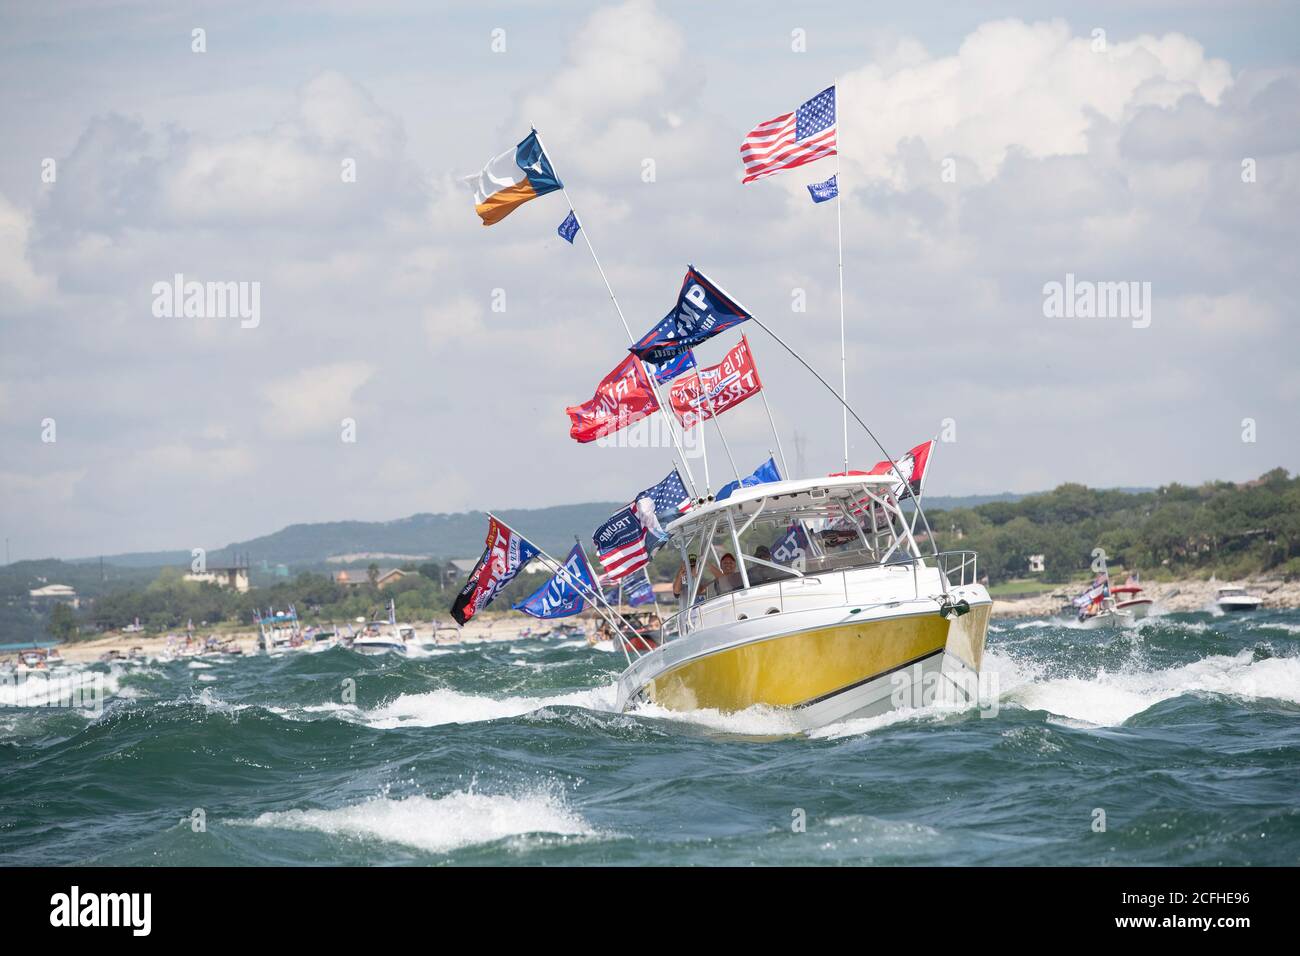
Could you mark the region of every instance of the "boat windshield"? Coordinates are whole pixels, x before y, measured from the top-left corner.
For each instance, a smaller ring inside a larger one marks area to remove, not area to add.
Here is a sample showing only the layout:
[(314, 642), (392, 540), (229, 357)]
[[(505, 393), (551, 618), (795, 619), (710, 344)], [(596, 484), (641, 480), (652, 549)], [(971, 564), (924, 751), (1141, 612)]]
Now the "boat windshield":
[[(919, 554), (912, 532), (916, 511), (901, 506), (888, 488), (867, 485), (845, 486), (841, 478), (824, 494), (791, 494), (776, 487), (770, 497), (753, 497), (735, 507), (714, 507), (694, 520), (674, 525), (672, 537), (684, 559), (674, 584), (674, 592), (684, 605), (695, 604), (738, 591), (823, 572), (912, 562)], [(688, 572), (686, 565), (691, 557), (696, 558)]]

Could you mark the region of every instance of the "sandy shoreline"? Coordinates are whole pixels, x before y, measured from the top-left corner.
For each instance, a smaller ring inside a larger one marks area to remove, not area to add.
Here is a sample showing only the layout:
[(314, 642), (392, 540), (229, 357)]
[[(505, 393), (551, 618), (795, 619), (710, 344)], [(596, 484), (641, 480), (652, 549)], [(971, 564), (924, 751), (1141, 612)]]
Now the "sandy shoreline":
[[(105, 653), (115, 650), (127, 657), (133, 648), (141, 648), (146, 657), (161, 657), (166, 650), (167, 634), (111, 633), (91, 640), (60, 644), (59, 650), (65, 661), (81, 663), (97, 661)], [(453, 625), (440, 624), (438, 634), (444, 640), (454, 637), (450, 642), (508, 640), (517, 638), (522, 631), (530, 629), (548, 629), (546, 622), (539, 622), (513, 614), (496, 617), (485, 615), (483, 620), (472, 621), (458, 632)], [(228, 640), (240, 648), (244, 655), (258, 654), (256, 630), (219, 633), (218, 638), (224, 642)], [(430, 632), (429, 624), (416, 625), (418, 631), (422, 636)], [(0, 652), (0, 659), (17, 654), (13, 652)], [(208, 635), (196, 632), (196, 639), (204, 639)]]
[[(1300, 607), (1300, 582), (1285, 582), (1275, 579), (1248, 579), (1242, 582), (1229, 582), (1186, 579), (1165, 583), (1144, 583), (1145, 595), (1155, 600), (1157, 611), (1178, 612), (1211, 610), (1217, 588), (1229, 583), (1240, 584), (1264, 599), (1264, 609)], [(102, 654), (115, 649), (125, 656), (134, 648), (142, 648), (145, 656), (160, 657), (166, 649), (166, 635), (149, 635), (113, 633), (91, 640), (59, 645), (60, 654), (69, 662), (89, 662), (98, 660)], [(525, 629), (547, 629), (548, 624), (506, 612), (498, 614), (487, 613), (458, 632), (440, 627), (439, 634), (445, 638), (454, 635), (457, 641), (515, 640)], [(1018, 600), (994, 600), (993, 611), (994, 618), (1050, 617), (1057, 613), (1062, 600), (1045, 594)], [(249, 656), (257, 653), (256, 631), (241, 631), (220, 635), (222, 640), (231, 639)], [(1075, 588), (1064, 586), (1060, 590), (1071, 594)], [(428, 625), (418, 627), (422, 634), (427, 632)]]

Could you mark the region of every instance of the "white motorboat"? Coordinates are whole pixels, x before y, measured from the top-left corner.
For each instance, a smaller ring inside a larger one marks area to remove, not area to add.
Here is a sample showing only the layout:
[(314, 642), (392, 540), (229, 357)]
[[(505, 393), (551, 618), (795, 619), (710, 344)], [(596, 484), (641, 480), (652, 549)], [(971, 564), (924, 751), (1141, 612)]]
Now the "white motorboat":
[(1250, 594), (1242, 587), (1236, 586), (1226, 586), (1218, 588), (1215, 604), (1218, 608), (1226, 612), (1238, 612), (1253, 611), (1259, 608), (1263, 602), (1261, 598)]
[[(1116, 597), (1118, 589), (1112, 588), (1111, 581), (1104, 554), (1100, 556), (1101, 567), (1090, 588), (1073, 600), (1072, 605), (1076, 609), (1078, 622), (1085, 628), (1093, 629), (1132, 625), (1141, 616), (1145, 616), (1146, 609), (1140, 615), (1132, 608), (1121, 608)], [(1123, 596), (1127, 597), (1132, 586), (1128, 584), (1123, 590)]]
[(13, 674), (45, 673), (63, 666), (64, 660), (56, 648), (33, 647), (19, 651), (17, 655), (17, 660), (12, 666)]
[(291, 604), (285, 611), (269, 610), (266, 616), (255, 610), (255, 621), (259, 627), (258, 648), (269, 656), (277, 656), (309, 648), (309, 644), (304, 637), (295, 608)]
[(1142, 595), (1143, 589), (1135, 584), (1127, 584), (1112, 588), (1112, 594), (1115, 599), (1115, 607), (1117, 611), (1130, 613), (1134, 620), (1141, 620), (1148, 616), (1154, 604), (1153, 600)]
[[(716, 709), (730, 713), (761, 705), (788, 711), (800, 729), (932, 702), (937, 694), (965, 702), (975, 700), (991, 607), (988, 591), (976, 582), (976, 555), (971, 551), (921, 555), (896, 495), (897, 475), (856, 475), (777, 481), (740, 489), (724, 500), (704, 504), (670, 524), (666, 530), (687, 568), (692, 550), (706, 556), (705, 566), (727, 567), (726, 552), (739, 557), (735, 572), (708, 574), (687, 570), (678, 612), (664, 620), (658, 643), (640, 646), (631, 632), (621, 644), (630, 662), (618, 681), (617, 704), (623, 710), (648, 702), (670, 710)], [(792, 551), (765, 547), (773, 535), (801, 543)]]
[(1080, 617), (1080, 624), (1087, 629), (1096, 629), (1132, 625), (1138, 617), (1133, 611), (1118, 609), (1113, 598), (1106, 598), (1096, 609)]
[(396, 621), (395, 603), (390, 599), (388, 620), (377, 620), (367, 622), (362, 632), (354, 638), (351, 645), (352, 649), (364, 655), (377, 655), (391, 653), (405, 656), (414, 635), (414, 628), (408, 625), (398, 625)]

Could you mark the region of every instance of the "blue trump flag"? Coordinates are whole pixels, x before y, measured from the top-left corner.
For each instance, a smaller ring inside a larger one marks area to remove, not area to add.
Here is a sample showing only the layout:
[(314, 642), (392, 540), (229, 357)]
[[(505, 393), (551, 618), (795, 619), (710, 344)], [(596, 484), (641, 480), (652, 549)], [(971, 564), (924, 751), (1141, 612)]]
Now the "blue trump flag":
[(567, 216), (557, 229), (557, 234), (571, 244), (573, 243), (576, 236), (581, 227), (574, 212), (570, 210)]
[(716, 501), (724, 500), (731, 496), (735, 491), (743, 487), (749, 487), (771, 482), (780, 481), (781, 477), (772, 457), (761, 465), (750, 475), (738, 481), (731, 482), (724, 486), (715, 497)]
[(772, 556), (772, 561), (779, 564), (787, 565), (792, 563), (801, 557), (806, 557), (809, 549), (809, 542), (802, 521), (796, 521), (783, 533), (774, 540), (769, 550)]
[(838, 197), (838, 192), (837, 175), (833, 175), (830, 179), (820, 183), (816, 183), (807, 185), (809, 192), (814, 203), (820, 203)]
[(590, 567), (580, 546), (575, 544), (564, 566), (543, 586), (513, 608), (536, 618), (549, 619), (572, 616), (585, 609), (584, 595), (595, 593), (596, 587)]
[[(693, 351), (689, 349), (661, 364), (646, 363), (653, 372), (656, 383), (663, 384), (674, 379), (683, 373), (697, 368), (697, 363)], [(665, 319), (656, 329), (662, 329), (672, 325), (671, 320)]]
[(713, 336), (752, 317), (720, 291), (701, 273), (691, 266), (686, 273), (675, 308), (653, 329), (628, 349), (639, 357), (655, 365), (664, 365)]
[(636, 607), (654, 603), (653, 587), (648, 576), (643, 576), (642, 580), (631, 586), (625, 585), (623, 591), (624, 600), (629, 606)]

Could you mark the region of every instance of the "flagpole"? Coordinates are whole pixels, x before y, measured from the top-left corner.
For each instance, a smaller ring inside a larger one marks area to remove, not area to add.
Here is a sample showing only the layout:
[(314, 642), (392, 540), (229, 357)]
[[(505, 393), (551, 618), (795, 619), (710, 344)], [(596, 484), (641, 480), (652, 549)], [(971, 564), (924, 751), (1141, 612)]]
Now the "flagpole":
[[(699, 390), (701, 398), (707, 403), (709, 415), (718, 431), (726, 454), (732, 467), (737, 481), (741, 481), (741, 477), (719, 421), (718, 414), (698, 369), (695, 374), (697, 386)], [(698, 423), (702, 437), (704, 430), (704, 422), (702, 418)]]
[(841, 162), (842, 126), (839, 122), (840, 107), (838, 81), (835, 86), (837, 130), (836, 161), (836, 174), (837, 195), (836, 199), (839, 296), (841, 351), (841, 385), (844, 471), (847, 475), (849, 468), (847, 381), (843, 252), (842, 227), (842, 208), (844, 201), (844, 191), (841, 177)]
[(782, 460), (783, 473), (787, 479), (794, 477), (789, 470), (788, 465), (774, 420), (773, 414), (765, 394), (767, 389), (761, 387), (760, 392), (778, 451)]
[[(585, 550), (585, 546), (575, 534), (574, 539), (582, 554), (589, 571), (596, 582), (596, 588), (593, 596), (595, 601), (605, 606), (634, 637), (638, 636), (634, 628), (617, 610), (610, 608), (601, 591), (598, 577)], [(622, 640), (622, 633), (619, 634), (621, 648), (630, 667), (631, 659), (628, 649), (630, 645), (633, 650), (637, 650), (637, 658), (641, 658), (641, 652), (630, 642)]]
[[(699, 415), (697, 406), (697, 417), (696, 426), (699, 430), (699, 436), (704, 470), (705, 494), (708, 498), (712, 498), (707, 449), (707, 441), (703, 418)], [(696, 376), (697, 386), (703, 388), (699, 380), (697, 369)], [(701, 501), (705, 500), (697, 496), (697, 500)], [(685, 427), (682, 432), (685, 434)]]
[[(635, 344), (636, 340), (617, 300), (616, 296), (591, 243), (588, 232), (562, 182), (557, 175), (556, 179), (574, 217), (591, 256), (606, 287), (610, 297), (631, 344)], [(648, 371), (647, 375), (658, 405), (671, 434), (689, 481), (698, 498), (698, 491), (673, 420), (664, 406), (653, 371)], [(544, 155), (550, 157), (535, 126), (532, 130)]]

